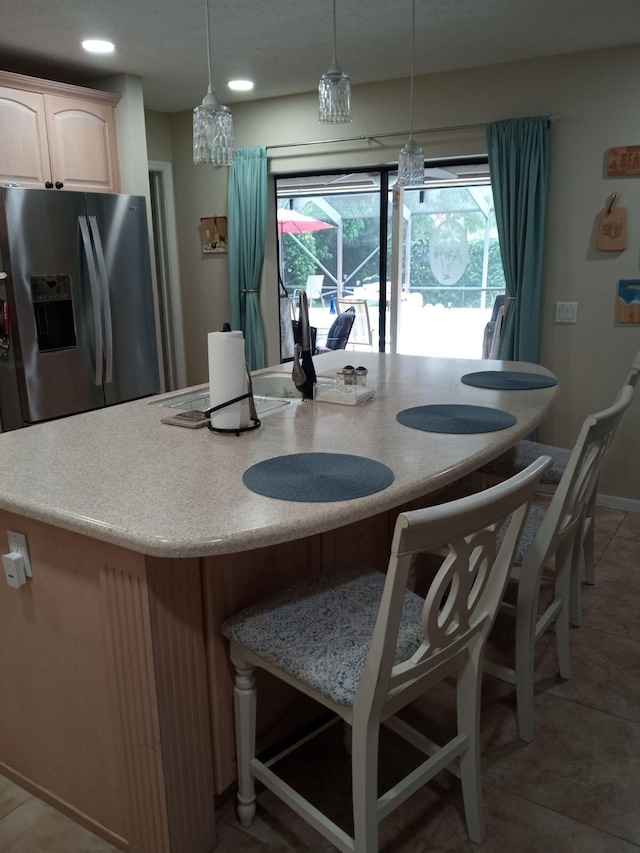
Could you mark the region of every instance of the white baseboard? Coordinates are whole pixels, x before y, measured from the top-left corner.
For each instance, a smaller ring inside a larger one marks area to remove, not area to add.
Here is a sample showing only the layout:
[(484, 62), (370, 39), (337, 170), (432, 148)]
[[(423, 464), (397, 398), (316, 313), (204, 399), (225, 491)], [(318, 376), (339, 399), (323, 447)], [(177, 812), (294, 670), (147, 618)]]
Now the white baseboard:
[(619, 509), (626, 511), (640, 513), (640, 500), (623, 498), (621, 497), (597, 494), (596, 504), (600, 506)]

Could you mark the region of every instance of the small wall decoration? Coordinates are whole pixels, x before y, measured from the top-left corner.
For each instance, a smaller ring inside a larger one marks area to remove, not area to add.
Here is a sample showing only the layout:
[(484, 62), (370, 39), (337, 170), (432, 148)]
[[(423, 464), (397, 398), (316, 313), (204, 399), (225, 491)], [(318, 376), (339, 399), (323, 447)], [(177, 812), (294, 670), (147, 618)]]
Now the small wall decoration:
[(640, 324), (640, 280), (620, 280), (618, 286), (618, 294), (616, 306), (616, 322), (621, 323), (627, 323)]
[(611, 177), (619, 176), (640, 175), (640, 145), (635, 146), (617, 147), (608, 149), (607, 156), (607, 175)]
[(596, 249), (603, 251), (620, 251), (626, 249), (627, 245), (626, 219), (627, 215), (627, 208), (620, 208), (615, 205), (618, 194), (614, 192), (609, 199), (606, 206), (600, 214), (600, 220), (596, 236)]
[(227, 230), (227, 217), (218, 216), (201, 218), (202, 249), (204, 253), (228, 253)]

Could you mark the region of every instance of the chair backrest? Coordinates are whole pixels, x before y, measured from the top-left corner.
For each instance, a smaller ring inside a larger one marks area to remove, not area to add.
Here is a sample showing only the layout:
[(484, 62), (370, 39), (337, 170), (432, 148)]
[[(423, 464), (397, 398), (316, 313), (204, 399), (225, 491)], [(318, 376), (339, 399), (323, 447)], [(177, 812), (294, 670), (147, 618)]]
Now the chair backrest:
[[(458, 667), (461, 655), (474, 654), (480, 656), (506, 586), (512, 559), (528, 509), (541, 476), (550, 465), (550, 457), (541, 457), (524, 471), (492, 488), (445, 504), (399, 514), (396, 523), (386, 581), (370, 649), (354, 702), (354, 713), (392, 713), (421, 693), (433, 682), (441, 679)], [(413, 558), (420, 553), (443, 552), (446, 556), (431, 585), (423, 605), (418, 649), (408, 660), (396, 662), (396, 649), (407, 583)], [(510, 515), (508, 530), (497, 553), (497, 533)]]
[(589, 500), (597, 484), (603, 462), (622, 416), (630, 404), (633, 397), (634, 390), (632, 385), (627, 384), (620, 391), (612, 406), (585, 419), (563, 475), (541, 523), (535, 538), (524, 557), (523, 574), (540, 572), (548, 559), (565, 539), (576, 532), (577, 525), (581, 524)]
[(326, 341), (326, 348), (333, 350), (345, 349), (351, 331), (356, 317), (355, 310), (352, 306), (344, 312), (339, 314), (333, 323), (329, 330)]
[(366, 300), (344, 297), (340, 297), (335, 300), (336, 308), (339, 314), (347, 310), (351, 307), (355, 310), (355, 320), (349, 343), (356, 345), (364, 345), (372, 347), (372, 332), (369, 317), (368, 308)]
[(626, 375), (623, 381), (623, 387), (626, 385), (630, 385), (635, 388), (638, 382), (638, 378), (640, 374), (640, 350), (636, 355), (633, 363)]
[(316, 299), (321, 298), (324, 279), (324, 275), (309, 275), (306, 283), (305, 290), (309, 299)]
[(500, 308), (502, 308), (505, 306), (506, 296), (505, 294), (500, 294), (495, 297), (494, 302), (492, 309), (492, 315), (489, 321), (497, 321)]
[(490, 348), (488, 358), (493, 359), (498, 359), (498, 352), (506, 308), (503, 302), (498, 309)]

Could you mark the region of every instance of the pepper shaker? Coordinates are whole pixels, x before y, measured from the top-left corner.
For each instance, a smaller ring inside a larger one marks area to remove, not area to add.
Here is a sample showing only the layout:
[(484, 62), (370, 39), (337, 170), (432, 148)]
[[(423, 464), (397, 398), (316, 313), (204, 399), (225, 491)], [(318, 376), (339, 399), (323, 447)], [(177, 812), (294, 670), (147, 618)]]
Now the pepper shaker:
[(366, 379), (368, 372), (367, 368), (360, 366), (355, 369), (355, 384), (362, 386), (366, 386)]

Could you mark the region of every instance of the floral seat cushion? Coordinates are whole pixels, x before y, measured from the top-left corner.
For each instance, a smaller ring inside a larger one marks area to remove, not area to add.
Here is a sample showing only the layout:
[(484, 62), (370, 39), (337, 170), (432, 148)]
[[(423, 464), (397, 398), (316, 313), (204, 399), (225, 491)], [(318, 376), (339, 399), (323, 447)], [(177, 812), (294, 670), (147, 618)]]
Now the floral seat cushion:
[(571, 450), (527, 440), (522, 440), (508, 451), (490, 462), (482, 468), (483, 472), (497, 477), (508, 478), (524, 470), (540, 456), (547, 455), (552, 458), (552, 465), (543, 475), (540, 481), (541, 484), (554, 486), (558, 485), (567, 466)]
[[(340, 705), (352, 705), (368, 653), (386, 576), (375, 570), (359, 567), (319, 577), (304, 582), (257, 603), (234, 615), (222, 625), (222, 633)], [(396, 663), (405, 660), (415, 653), (422, 641), (421, 618), (424, 599), (407, 590), (396, 650)]]

